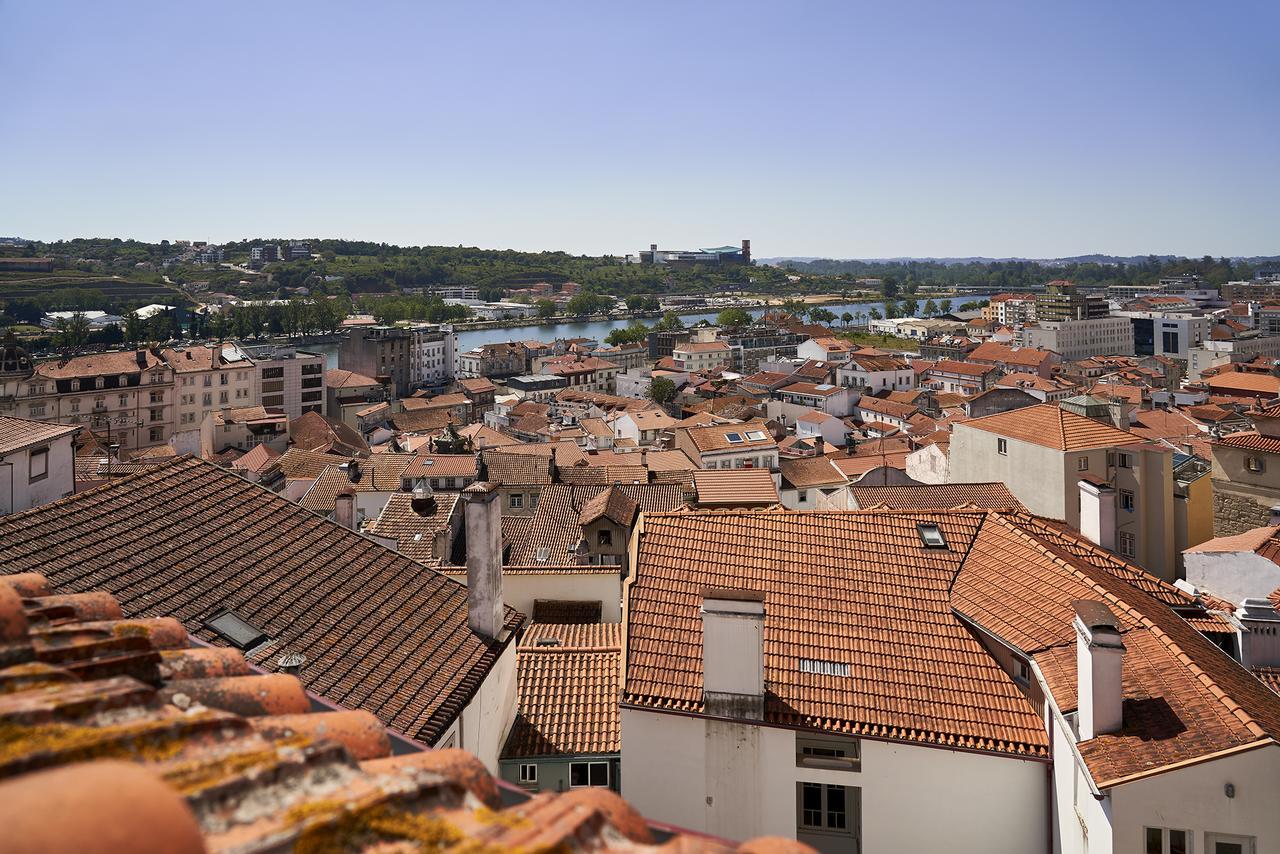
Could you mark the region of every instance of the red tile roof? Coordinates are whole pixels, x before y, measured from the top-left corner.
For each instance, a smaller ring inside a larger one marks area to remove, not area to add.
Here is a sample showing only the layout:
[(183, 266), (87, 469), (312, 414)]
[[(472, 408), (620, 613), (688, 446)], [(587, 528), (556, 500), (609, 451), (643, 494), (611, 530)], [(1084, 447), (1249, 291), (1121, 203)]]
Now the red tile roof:
[(1241, 431), (1223, 436), (1212, 443), (1213, 445), (1267, 453), (1280, 454), (1280, 439), (1261, 435), (1256, 431)]
[(7, 416), (0, 416), (0, 456), (78, 433), (82, 429), (80, 426), (36, 421)]
[(716, 469), (712, 470), (698, 470), (693, 473), (693, 485), (697, 503), (702, 506), (728, 506), (732, 507), (765, 506), (780, 503), (780, 498), (772, 474), (766, 469)]
[(984, 509), (1008, 509), (1023, 510), (1022, 505), (1002, 482), (987, 482), (983, 483), (964, 483), (868, 487), (850, 486), (850, 494), (857, 507), (862, 509), (881, 508), (891, 510), (919, 510), (973, 507)]
[(1070, 451), (1138, 443), (1144, 441), (1141, 437), (1089, 418), (1065, 410), (1054, 404), (1040, 404), (964, 421), (963, 426), (1063, 451)]

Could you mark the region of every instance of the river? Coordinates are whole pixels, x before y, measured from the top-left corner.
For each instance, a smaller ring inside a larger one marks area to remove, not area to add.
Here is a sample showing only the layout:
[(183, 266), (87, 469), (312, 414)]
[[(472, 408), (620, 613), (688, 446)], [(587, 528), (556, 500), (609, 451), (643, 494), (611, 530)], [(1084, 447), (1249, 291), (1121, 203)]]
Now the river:
[[(484, 344), (519, 340), (541, 340), (549, 342), (558, 338), (588, 338), (603, 341), (612, 330), (628, 326), (632, 319), (617, 319), (583, 322), (570, 322), (531, 324), (526, 326), (464, 330), (458, 333), (458, 350), (464, 352)], [(871, 302), (831, 304), (822, 306), (839, 317), (846, 312), (853, 314), (868, 312), (874, 308), (883, 310), (883, 301)], [(307, 350), (326, 354), (328, 368), (338, 368), (338, 343), (324, 343), (306, 346)], [(681, 315), (682, 322), (688, 327), (704, 320), (714, 323), (718, 312)], [(754, 317), (758, 317), (768, 309), (759, 308), (748, 311)], [(650, 326), (657, 322), (657, 318), (645, 320)]]

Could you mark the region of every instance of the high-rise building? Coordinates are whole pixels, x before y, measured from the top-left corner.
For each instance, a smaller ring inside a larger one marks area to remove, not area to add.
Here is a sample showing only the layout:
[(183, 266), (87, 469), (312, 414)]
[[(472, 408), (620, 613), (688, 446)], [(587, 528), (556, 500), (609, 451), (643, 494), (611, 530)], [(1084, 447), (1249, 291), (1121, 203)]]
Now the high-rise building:
[(1037, 296), (1035, 306), (1035, 318), (1040, 321), (1089, 320), (1107, 317), (1110, 309), (1104, 296), (1084, 293), (1074, 283), (1064, 280), (1056, 280), (1046, 285), (1046, 292)]
[(283, 412), (291, 419), (299, 418), (305, 412), (323, 413), (325, 398), (324, 380), (325, 360), (323, 355), (272, 344), (250, 346), (241, 344), (240, 348), (256, 365), (257, 401), (270, 412)]

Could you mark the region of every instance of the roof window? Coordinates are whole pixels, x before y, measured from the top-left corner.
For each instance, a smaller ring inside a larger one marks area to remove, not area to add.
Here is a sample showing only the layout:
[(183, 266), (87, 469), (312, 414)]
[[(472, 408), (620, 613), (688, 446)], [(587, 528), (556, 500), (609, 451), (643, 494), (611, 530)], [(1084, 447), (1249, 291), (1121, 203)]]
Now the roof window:
[(734, 432), (725, 433), (725, 439), (732, 444), (738, 444), (744, 441), (743, 437), (740, 433)]
[(799, 672), (823, 675), (846, 677), (850, 676), (850, 665), (847, 663), (805, 658), (798, 659), (799, 667)]
[(748, 431), (746, 434), (746, 438), (751, 441), (761, 441), (766, 438), (765, 433), (761, 431)]
[(268, 634), (230, 610), (222, 610), (204, 621), (203, 625), (242, 651), (250, 650), (264, 644), (268, 639)]
[(945, 549), (949, 547), (939, 526), (935, 523), (922, 523), (917, 526), (920, 538), (923, 544), (927, 548)]

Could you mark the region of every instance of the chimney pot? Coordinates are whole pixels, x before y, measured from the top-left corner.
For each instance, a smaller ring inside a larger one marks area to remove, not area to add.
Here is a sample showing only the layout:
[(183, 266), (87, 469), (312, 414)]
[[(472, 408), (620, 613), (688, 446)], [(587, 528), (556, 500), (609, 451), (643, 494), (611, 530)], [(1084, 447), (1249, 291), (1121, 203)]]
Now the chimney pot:
[(297, 652), (292, 652), (281, 655), (277, 660), (277, 665), (282, 673), (284, 673), (295, 676), (299, 676), (303, 667), (305, 666), (307, 659), (305, 655)]
[(468, 625), (472, 631), (484, 638), (492, 640), (497, 639), (505, 623), (502, 576), (501, 503), (497, 500), (500, 494), (495, 484), (486, 482), (475, 482), (462, 491), (465, 508)]
[(1103, 602), (1090, 600), (1077, 600), (1072, 603), (1076, 615), (1073, 623), (1077, 636), (1078, 737), (1081, 742), (1097, 736), (1118, 731), (1123, 726), (1123, 656), (1125, 649), (1116, 617)]

